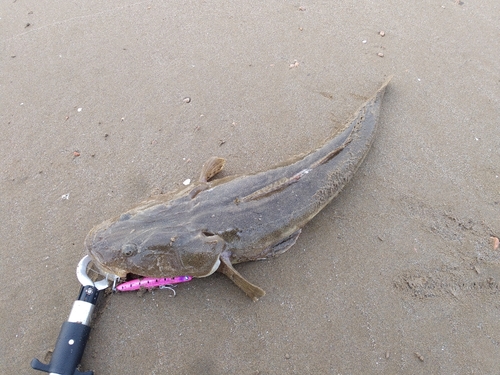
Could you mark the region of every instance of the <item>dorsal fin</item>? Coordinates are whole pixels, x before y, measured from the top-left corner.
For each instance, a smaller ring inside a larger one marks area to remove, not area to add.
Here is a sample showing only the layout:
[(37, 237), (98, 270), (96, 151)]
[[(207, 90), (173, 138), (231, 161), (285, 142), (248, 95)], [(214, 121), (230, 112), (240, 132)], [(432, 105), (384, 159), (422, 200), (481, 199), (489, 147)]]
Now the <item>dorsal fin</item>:
[(305, 175), (318, 166), (326, 163), (340, 153), (352, 140), (350, 135), (340, 146), (330, 152), (322, 158), (313, 163), (309, 168), (303, 170), (291, 177), (285, 177), (273, 182), (270, 184), (244, 197), (238, 199), (238, 202), (245, 202), (253, 200), (257, 200), (263, 198), (281, 190), (300, 180), (301, 177)]

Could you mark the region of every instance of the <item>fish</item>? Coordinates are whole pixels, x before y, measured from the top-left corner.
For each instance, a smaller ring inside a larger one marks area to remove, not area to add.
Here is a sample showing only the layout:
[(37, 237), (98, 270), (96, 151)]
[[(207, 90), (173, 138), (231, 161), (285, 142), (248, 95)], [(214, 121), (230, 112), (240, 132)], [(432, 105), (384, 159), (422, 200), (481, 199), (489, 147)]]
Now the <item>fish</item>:
[(227, 276), (254, 301), (264, 296), (265, 291), (242, 276), (232, 265), (244, 262), (273, 258), (285, 252), (295, 244), (304, 226), (336, 196), (352, 177), (367, 154), (375, 136), (382, 101), (390, 78), (370, 97), (347, 123), (345, 129), (316, 149), (302, 156), (296, 157), (271, 169), (253, 174), (229, 176), (217, 179), (213, 178), (224, 168), (225, 158), (212, 157), (203, 165), (198, 181), (177, 191), (153, 196), (117, 217), (107, 220), (91, 229), (84, 242), (85, 248), (96, 266), (102, 273), (110, 273), (124, 279), (133, 276), (157, 278), (172, 278), (180, 276), (199, 278), (210, 276), (217, 271)]

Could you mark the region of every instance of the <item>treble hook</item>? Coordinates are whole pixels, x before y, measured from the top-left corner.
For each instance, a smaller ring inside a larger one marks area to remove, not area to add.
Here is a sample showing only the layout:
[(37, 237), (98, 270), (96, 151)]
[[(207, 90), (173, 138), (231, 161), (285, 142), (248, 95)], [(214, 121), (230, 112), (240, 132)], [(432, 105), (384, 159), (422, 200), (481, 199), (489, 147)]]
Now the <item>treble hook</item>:
[(172, 291), (173, 293), (174, 294), (169, 297), (174, 297), (176, 296), (176, 292), (173, 287), (174, 286), (163, 285), (165, 286), (160, 286), (159, 289), (168, 289)]

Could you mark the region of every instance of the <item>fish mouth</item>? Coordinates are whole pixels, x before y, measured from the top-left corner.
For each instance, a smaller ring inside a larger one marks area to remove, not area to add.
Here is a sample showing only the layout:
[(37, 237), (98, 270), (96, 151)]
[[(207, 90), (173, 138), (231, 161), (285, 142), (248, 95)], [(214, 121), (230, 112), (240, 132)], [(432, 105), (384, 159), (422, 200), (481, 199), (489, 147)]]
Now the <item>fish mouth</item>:
[(133, 273), (126, 273), (126, 276), (124, 277), (120, 277), (121, 282), (122, 281), (126, 281), (133, 280), (145, 277), (148, 277), (146, 276)]
[[(95, 232), (93, 238), (89, 234), (85, 241), (85, 245), (87, 252), (91, 259), (94, 266), (99, 273), (103, 275), (112, 275), (116, 276), (120, 278), (126, 277), (127, 272), (121, 269), (110, 266), (105, 263), (107, 263), (105, 258), (96, 247), (93, 246), (93, 241), (96, 235)], [(92, 241), (88, 241), (90, 237)], [(96, 229), (94, 227), (93, 231)]]
[(128, 274), (125, 270), (123, 270), (115, 268), (105, 265), (101, 257), (98, 253), (91, 252), (89, 251), (90, 258), (92, 259), (92, 264), (96, 267), (100, 274), (105, 275), (113, 275), (118, 277), (121, 279), (126, 278)]

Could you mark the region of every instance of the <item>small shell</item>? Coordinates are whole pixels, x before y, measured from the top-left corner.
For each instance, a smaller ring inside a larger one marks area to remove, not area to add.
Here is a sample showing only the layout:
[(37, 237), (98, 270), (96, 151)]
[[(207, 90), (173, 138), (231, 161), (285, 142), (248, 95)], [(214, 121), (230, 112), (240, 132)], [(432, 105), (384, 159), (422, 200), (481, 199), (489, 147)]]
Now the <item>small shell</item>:
[(493, 248), (493, 250), (497, 250), (498, 249), (500, 245), (500, 241), (498, 237), (492, 236), (490, 238), (492, 242)]

